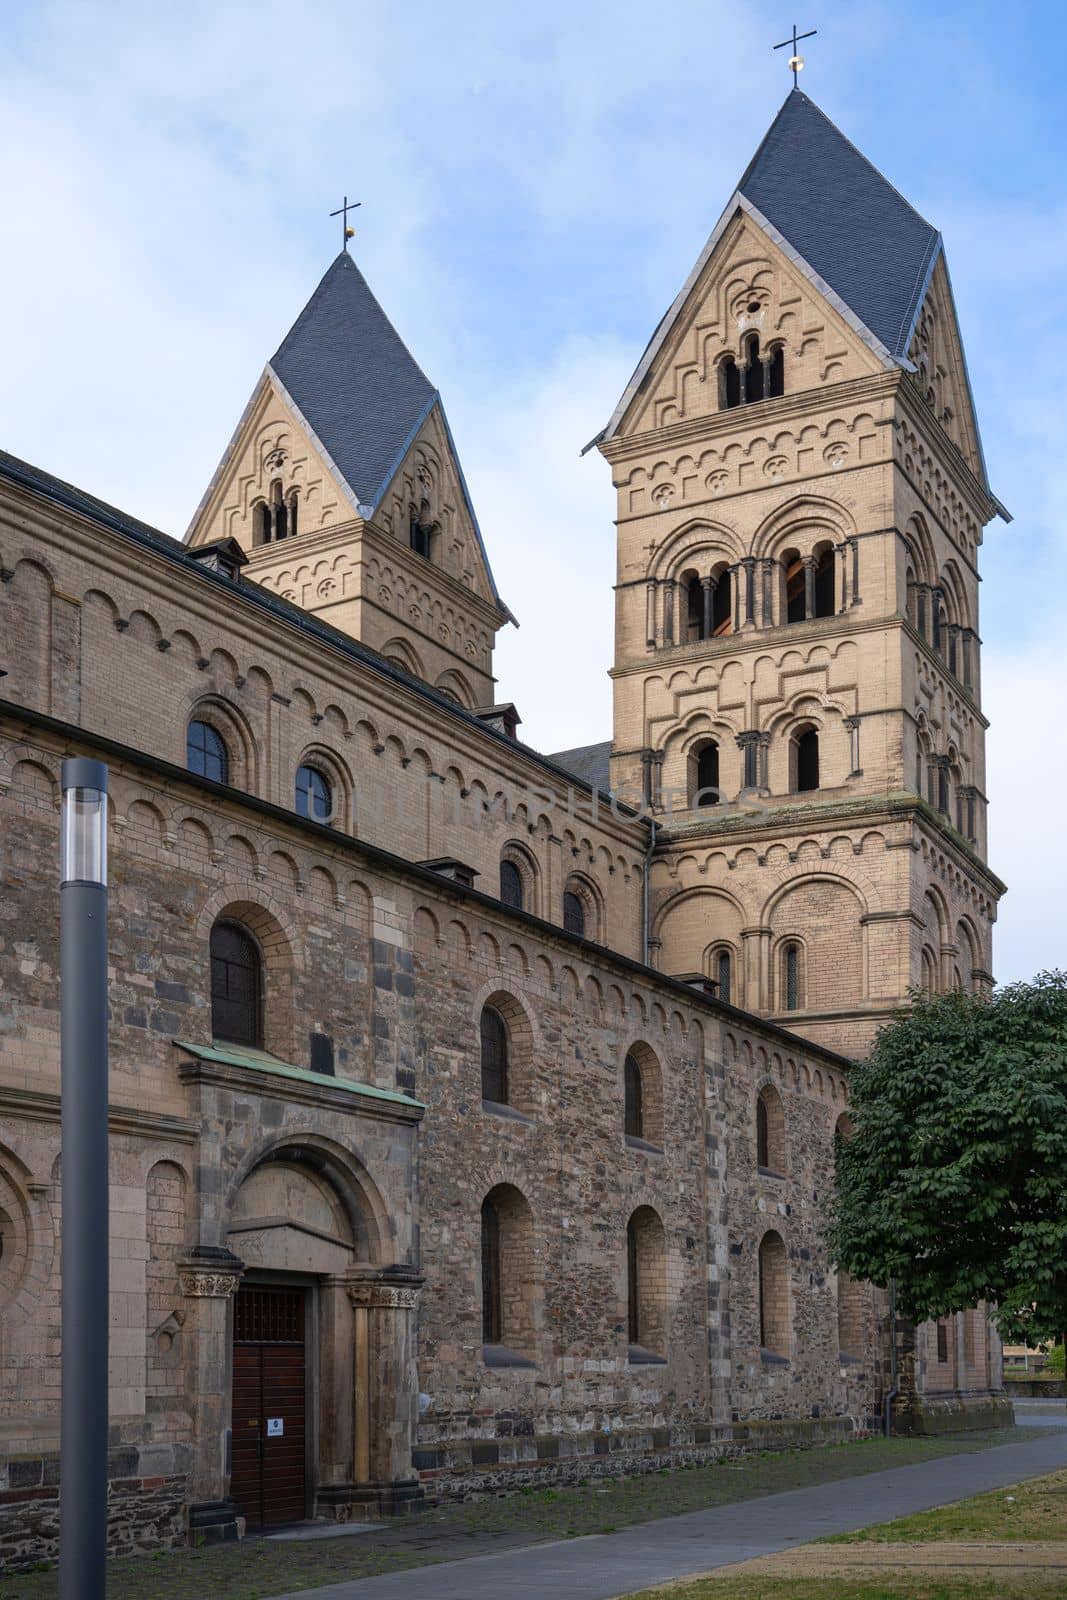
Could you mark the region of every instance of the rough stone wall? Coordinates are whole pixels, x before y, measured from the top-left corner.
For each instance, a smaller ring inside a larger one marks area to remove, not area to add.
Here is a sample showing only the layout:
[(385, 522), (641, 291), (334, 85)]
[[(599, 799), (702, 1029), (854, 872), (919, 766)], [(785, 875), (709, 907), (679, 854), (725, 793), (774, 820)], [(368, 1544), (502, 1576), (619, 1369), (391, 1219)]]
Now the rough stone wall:
[[(416, 1226), (425, 1285), (418, 1325), (419, 1459), (457, 1485), (462, 1474), (536, 1452), (543, 1466), (607, 1452), (615, 1463), (737, 1443), (733, 1434), (697, 1433), (748, 1416), (823, 1417), (833, 1410), (833, 1295), (821, 1296), (828, 1323), (785, 1401), (762, 1370), (735, 1385), (729, 1307), (736, 1257), (757, 1226), (758, 1198), (732, 1170), (731, 1142), (748, 1138), (751, 1104), (732, 1101), (719, 1012), (705, 1001), (454, 888), (383, 872), (350, 847), (283, 815), (245, 815), (188, 781), (150, 773), (131, 758), (112, 761), (113, 1203), (113, 1421), (126, 1445), (162, 1463), (144, 1476), (167, 1478), (202, 1447), (204, 1400), (224, 1418), (229, 1399), (224, 1366), (193, 1367), (197, 1309), (183, 1294), (179, 1259), (195, 1244), (337, 1276), (333, 1257), (257, 1254), (246, 1211), (301, 1214), (293, 1197), (237, 1203), (243, 1173), (285, 1140), (337, 1139), (337, 1106), (313, 1113), (303, 1089), (266, 1094), (252, 1073), (191, 1066), (173, 1039), (210, 1044), (208, 932), (222, 911), (242, 917), (266, 951), (269, 1045), (290, 1061), (312, 1025), (333, 1029), (339, 1078), (413, 1093), (425, 1102), (417, 1192), (409, 1153), (382, 1124), (353, 1125), (352, 1144), (389, 1220), (378, 1258), (411, 1261)], [(5, 944), (2, 977), (9, 1025), (0, 1038), (0, 1108), (10, 1211), (27, 1217), (23, 1259), (36, 1268), (5, 1301), (6, 1455), (29, 1456), (55, 1434), (58, 1389), (58, 1086), (57, 895), (49, 865), (56, 855), (58, 741), (7, 725), (4, 746), (9, 783), (2, 799), (6, 909), (29, 936), (20, 950)], [(510, 1184), (529, 1205), (532, 1272), (512, 1287), (529, 1309), (531, 1367), (495, 1367), (484, 1358), (480, 1329), (479, 1216), (486, 1193)], [(626, 1332), (626, 1222), (638, 1210), (662, 1223), (662, 1339), (651, 1360), (632, 1360)], [(516, 1109), (508, 1116), (481, 1104), (479, 1009), (489, 998), (511, 1016)], [(843, 1104), (842, 1071), (798, 1044), (781, 1058), (798, 1097)], [(651, 1141), (626, 1140), (623, 1121), (623, 1058), (637, 1046), (648, 1078)], [(297, 864), (306, 894), (281, 894), (255, 866), (283, 850)], [(827, 1172), (833, 1121), (827, 1110), (806, 1137), (822, 1137)], [(328, 869), (345, 890), (335, 897), (312, 891)], [(797, 1191), (793, 1208), (813, 1210), (814, 1196)], [(217, 1394), (190, 1392), (191, 1371)]]

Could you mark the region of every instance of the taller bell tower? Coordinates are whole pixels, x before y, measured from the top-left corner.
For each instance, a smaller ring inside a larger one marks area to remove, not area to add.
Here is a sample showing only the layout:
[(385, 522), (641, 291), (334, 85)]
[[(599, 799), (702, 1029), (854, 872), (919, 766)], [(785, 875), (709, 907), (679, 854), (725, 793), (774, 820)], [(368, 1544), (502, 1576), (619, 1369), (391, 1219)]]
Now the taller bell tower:
[(650, 910), (653, 958), (664, 972), (705, 976), (728, 999), (847, 1053), (864, 1054), (878, 1026), (916, 987), (984, 989), (991, 983), (991, 932), (1002, 885), (986, 865), (985, 719), (981, 711), (978, 553), (985, 523), (1002, 511), (988, 484), (941, 238), (801, 91), (791, 91), (642, 358), (599, 443), (619, 494), (612, 787), (647, 799), (658, 824)]

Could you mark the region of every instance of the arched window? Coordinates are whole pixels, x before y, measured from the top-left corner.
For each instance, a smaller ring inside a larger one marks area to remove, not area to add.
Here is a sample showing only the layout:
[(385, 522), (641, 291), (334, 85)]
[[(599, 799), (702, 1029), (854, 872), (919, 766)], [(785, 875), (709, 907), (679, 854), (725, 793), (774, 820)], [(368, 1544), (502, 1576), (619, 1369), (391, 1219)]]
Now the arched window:
[(586, 926), (585, 910), (581, 896), (572, 890), (565, 890), (563, 897), (563, 923), (565, 931), (585, 938)]
[(480, 1024), (482, 1099), (493, 1104), (507, 1105), (508, 1101), (509, 1035), (505, 1019), (495, 1007), (487, 1005), (482, 1008)]
[(319, 821), (327, 821), (333, 813), (333, 802), (331, 785), (323, 773), (314, 766), (303, 764), (297, 769), (295, 799), (297, 815)]
[(632, 1052), (627, 1054), (624, 1064), (625, 1136), (629, 1138), (644, 1139), (643, 1083), (640, 1065)]
[(720, 368), (721, 378), (721, 403), (724, 408), (732, 408), (740, 405), (740, 371), (732, 355), (723, 360)]
[(795, 943), (790, 943), (785, 946), (783, 954), (783, 985), (785, 1009), (790, 1011), (799, 1009), (800, 1001), (800, 961), (799, 946)]
[(262, 1046), (262, 963), (257, 945), (247, 930), (236, 923), (224, 920), (214, 924), (210, 939), (212, 1036), (221, 1041), (258, 1048)]
[(760, 356), (758, 335), (752, 335), (747, 344), (747, 357), (745, 369), (745, 401), (750, 404), (764, 399), (764, 368)]
[(814, 616), (820, 618), (835, 615), (835, 558), (832, 545), (824, 544), (816, 550), (814, 557)]
[(816, 790), (820, 787), (819, 738), (818, 731), (813, 727), (807, 727), (796, 734), (794, 738), (795, 754), (795, 775), (794, 792), (804, 792)]
[(712, 594), (711, 617), (711, 633), (713, 637), (720, 637), (730, 634), (733, 629), (733, 577), (729, 568), (724, 566), (714, 575), (716, 579)]
[(771, 357), (769, 375), (769, 397), (779, 397), (784, 394), (784, 346), (780, 344), (774, 347)]
[(254, 528), (253, 541), (255, 545), (261, 545), (271, 541), (271, 514), (270, 507), (266, 501), (261, 501), (256, 505), (254, 513)]
[(699, 576), (693, 576), (687, 580), (687, 623), (686, 636), (687, 642), (699, 641), (705, 638), (704, 588)]
[(524, 909), (524, 886), (521, 872), (515, 862), (506, 858), (500, 863), (500, 900), (506, 906), (520, 911)]
[(189, 723), (187, 731), (187, 767), (189, 771), (224, 784), (229, 782), (229, 756), (227, 747), (222, 737), (212, 725), (201, 720), (194, 720)]
[(715, 805), (719, 802), (719, 747), (716, 741), (709, 741), (700, 746), (696, 752), (695, 769), (695, 785), (692, 801), (693, 805), (699, 807)]
[(296, 490), (293, 490), (290, 496), (289, 503), (289, 536), (296, 537), (298, 530), (298, 494)]
[(803, 560), (796, 550), (785, 551), (782, 557), (782, 564), (785, 592), (785, 620), (789, 625), (807, 620), (806, 576)]
[(784, 1111), (781, 1096), (772, 1085), (765, 1085), (756, 1100), (756, 1131), (757, 1165), (764, 1172), (782, 1176), (787, 1170), (787, 1159)]
[(630, 1217), (626, 1230), (627, 1330), (631, 1361), (660, 1360), (667, 1343), (666, 1266), (666, 1246), (662, 1221), (650, 1206), (641, 1206)]
[(716, 965), (716, 972), (717, 996), (721, 1000), (731, 1004), (732, 984), (732, 958), (730, 952), (724, 950), (719, 952)]
[(481, 1208), (482, 1324), (482, 1339), (485, 1344), (500, 1345), (503, 1341), (502, 1267), (501, 1257), (500, 1218), (493, 1200), (487, 1196)]
[(766, 1353), (783, 1357), (789, 1357), (789, 1298), (787, 1258), (784, 1243), (778, 1233), (770, 1230), (760, 1242), (758, 1258), (760, 1345)]
[(494, 1366), (529, 1365), (536, 1354), (540, 1316), (540, 1287), (533, 1218), (528, 1202), (518, 1189), (507, 1183), (495, 1186), (483, 1200), (480, 1212), (482, 1336), (485, 1360)]
[(410, 546), (413, 551), (426, 559), (430, 558), (430, 528), (420, 520), (419, 516), (413, 508), (410, 521), (409, 538)]

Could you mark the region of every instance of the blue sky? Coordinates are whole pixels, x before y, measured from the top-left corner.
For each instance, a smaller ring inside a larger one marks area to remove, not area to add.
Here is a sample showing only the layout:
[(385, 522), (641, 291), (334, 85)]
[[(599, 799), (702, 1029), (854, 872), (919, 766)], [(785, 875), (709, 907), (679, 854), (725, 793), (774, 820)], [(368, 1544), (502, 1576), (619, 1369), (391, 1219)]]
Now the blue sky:
[[(498, 3), (192, 3), (177, 7), (12, 0), (0, 44), (1, 281), (5, 313), (0, 362), (0, 444), (178, 535), (183, 531), (255, 380), (338, 247), (331, 211), (344, 191), (360, 199), (356, 257), (421, 364), (442, 390), (501, 588), (523, 625), (503, 633), (497, 661), (501, 695), (518, 702), (529, 742), (549, 750), (609, 736), (613, 555), (612, 497), (606, 463), (577, 453), (607, 418), (651, 331), (683, 279), (791, 82), (780, 50), (793, 18), (768, 5), (678, 0), (501, 7)], [(983, 564), (984, 707), (990, 718), (991, 864), (1010, 884), (995, 943), (997, 976), (1007, 979), (1067, 960), (1063, 937), (1067, 876), (1059, 827), (1065, 779), (1061, 573), (1067, 553), (1067, 403), (1062, 376), (1067, 366), (1067, 202), (1063, 187), (1062, 11), (1051, 4), (824, 4), (797, 19), (820, 33), (807, 43), (803, 87), (945, 236), (993, 485), (1016, 519), (988, 529)]]

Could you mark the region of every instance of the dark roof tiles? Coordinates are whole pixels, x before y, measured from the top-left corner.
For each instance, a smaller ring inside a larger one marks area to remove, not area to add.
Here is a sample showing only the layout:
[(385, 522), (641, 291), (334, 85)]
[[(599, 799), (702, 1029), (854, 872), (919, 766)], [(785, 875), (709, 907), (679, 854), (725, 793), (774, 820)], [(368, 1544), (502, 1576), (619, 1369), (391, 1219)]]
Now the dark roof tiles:
[(389, 320), (352, 258), (342, 251), (333, 262), (269, 364), (361, 505), (374, 509), (437, 395)]
[(802, 91), (791, 91), (740, 181), (737, 191), (757, 209), (834, 292), (894, 358), (905, 356), (919, 304), (940, 247), (940, 236)]

